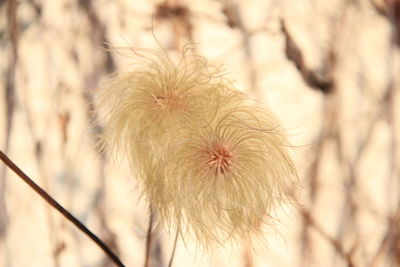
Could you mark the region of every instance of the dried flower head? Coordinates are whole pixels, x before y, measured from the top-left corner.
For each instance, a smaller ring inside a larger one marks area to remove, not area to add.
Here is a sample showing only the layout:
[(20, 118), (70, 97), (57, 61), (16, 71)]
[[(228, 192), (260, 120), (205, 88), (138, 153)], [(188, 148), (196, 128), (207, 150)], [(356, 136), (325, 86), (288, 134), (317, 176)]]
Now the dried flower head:
[(151, 202), (158, 201), (164, 202), (164, 187), (163, 170), (159, 160), (164, 156), (165, 147), (178, 128), (188, 124), (197, 125), (196, 121), (205, 121), (213, 117), (222, 102), (236, 93), (229, 93), (218, 70), (208, 66), (204, 58), (194, 55), (189, 46), (184, 52), (179, 62), (174, 62), (163, 52), (148, 50), (132, 51), (137, 62), (130, 71), (123, 73), (117, 73), (101, 84), (97, 97), (97, 105), (103, 112), (106, 125), (103, 136), (103, 144), (110, 146), (112, 151), (128, 156), (135, 175), (142, 184), (143, 193)]
[[(165, 221), (173, 220), (184, 228), (203, 244), (208, 244), (213, 242), (222, 243), (229, 240), (244, 239), (250, 243), (256, 233), (260, 233), (262, 225), (271, 221), (271, 211), (284, 200), (288, 200), (287, 187), (289, 179), (297, 174), (290, 158), (286, 152), (287, 143), (284, 138), (278, 123), (274, 116), (259, 108), (249, 105), (241, 104), (231, 108), (221, 108), (211, 124), (203, 127), (181, 129), (178, 135), (170, 143), (165, 160), (166, 171), (165, 175), (168, 194), (174, 197), (174, 202), (172, 214), (166, 213)], [(170, 207), (158, 207), (167, 211)]]
[(252, 104), (245, 95), (234, 89), (219, 71), (211, 66), (201, 57), (195, 55), (187, 48), (179, 62), (174, 62), (163, 52), (146, 51), (136, 58), (140, 62), (132, 71), (115, 74), (101, 86), (98, 96), (98, 107), (104, 111), (106, 125), (103, 137), (104, 143), (129, 157), (132, 169), (141, 184), (142, 193), (149, 201), (161, 220), (168, 227), (177, 226), (180, 233), (190, 233), (205, 246), (214, 242), (223, 243), (227, 240), (244, 239), (251, 240), (254, 234), (260, 231), (265, 222), (269, 222), (271, 211), (286, 198), (286, 186), (291, 177), (296, 175), (292, 162), (286, 151), (287, 145), (277, 119), (264, 109)]

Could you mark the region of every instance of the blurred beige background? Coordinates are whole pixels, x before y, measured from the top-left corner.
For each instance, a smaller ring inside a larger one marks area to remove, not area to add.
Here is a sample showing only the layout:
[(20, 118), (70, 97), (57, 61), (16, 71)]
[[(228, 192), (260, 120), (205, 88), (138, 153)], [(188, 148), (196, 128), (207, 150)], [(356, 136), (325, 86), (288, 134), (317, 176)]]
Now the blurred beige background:
[[(267, 248), (260, 246), (252, 256), (245, 248), (240, 250), (218, 249), (203, 253), (193, 242), (178, 244), (173, 266), (400, 266), (400, 100), (399, 96), (400, 76), (400, 1), (394, 0), (200, 0), (196, 1), (96, 0), (1, 0), (0, 8), (0, 147), (30, 176), (85, 224), (109, 244), (127, 266), (143, 266), (149, 214), (146, 201), (138, 198), (136, 184), (125, 163), (107, 160), (94, 149), (100, 129), (92, 104), (93, 91), (101, 80), (113, 71), (129, 68), (132, 59), (107, 52), (106, 45), (158, 48), (154, 35), (171, 54), (189, 42), (197, 43), (197, 51), (215, 65), (223, 64), (238, 88), (260, 99), (281, 119), (291, 142), (302, 188), (299, 208), (277, 210), (280, 221), (275, 232), (266, 229)], [(17, 177), (0, 164), (0, 267), (49, 266), (112, 266), (108, 259), (90, 240), (54, 211)], [(175, 237), (163, 228), (154, 237), (150, 266), (167, 266)]]

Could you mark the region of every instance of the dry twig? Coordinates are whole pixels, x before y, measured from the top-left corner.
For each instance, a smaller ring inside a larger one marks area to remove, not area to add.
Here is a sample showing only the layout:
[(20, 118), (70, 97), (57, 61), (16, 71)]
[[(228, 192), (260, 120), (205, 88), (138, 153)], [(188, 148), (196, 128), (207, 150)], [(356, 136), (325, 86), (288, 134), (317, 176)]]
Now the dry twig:
[(39, 186), (30, 178), (17, 166), (0, 150), (0, 159), (6, 165), (15, 173), (26, 183), (39, 195), (50, 205), (65, 217), (69, 221), (74, 224), (77, 228), (90, 238), (101, 250), (103, 250), (117, 266), (124, 267), (124, 264), (120, 260), (108, 247), (105, 243), (101, 240), (84, 225), (68, 211), (55, 200), (45, 191)]

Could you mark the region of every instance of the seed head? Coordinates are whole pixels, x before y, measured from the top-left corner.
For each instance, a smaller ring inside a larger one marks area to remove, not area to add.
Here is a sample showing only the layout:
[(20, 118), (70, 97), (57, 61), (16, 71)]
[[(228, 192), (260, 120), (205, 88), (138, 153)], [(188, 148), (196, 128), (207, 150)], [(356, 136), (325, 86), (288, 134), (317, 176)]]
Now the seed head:
[(99, 109), (103, 110), (105, 122), (103, 142), (114, 150), (128, 156), (134, 173), (141, 185), (142, 193), (149, 201), (163, 224), (170, 228), (177, 225), (184, 238), (186, 233), (191, 235), (206, 247), (212, 243), (223, 243), (228, 240), (244, 239), (250, 242), (264, 224), (270, 222), (271, 214), (274, 208), (287, 198), (287, 185), (297, 173), (287, 152), (287, 144), (278, 121), (271, 113), (255, 105), (242, 93), (233, 88), (219, 71), (206, 63), (204, 59), (185, 50), (181, 60), (177, 64), (162, 52), (147, 51), (136, 58), (140, 63), (128, 72), (115, 74), (102, 84), (98, 94), (97, 102)]
[(205, 59), (192, 53), (189, 47), (183, 54), (180, 62), (174, 62), (163, 52), (144, 50), (139, 54), (135, 51), (135, 58), (137, 62), (129, 71), (116, 73), (102, 83), (97, 95), (97, 106), (104, 113), (105, 128), (103, 136), (103, 145), (108, 145), (114, 153), (128, 156), (132, 170), (142, 185), (143, 195), (153, 202), (158, 201), (164, 202), (164, 189), (163, 168), (160, 164), (160, 159), (164, 157), (165, 148), (178, 129), (186, 125), (198, 125), (212, 119), (222, 102), (236, 94), (224, 85), (224, 81), (218, 70), (207, 65)]
[(171, 211), (170, 207), (158, 207), (163, 210), (170, 210), (162, 220), (168, 221), (172, 218), (176, 224), (185, 226), (185, 232), (191, 234), (203, 244), (218, 243), (223, 243), (228, 240), (245, 239), (250, 242), (265, 223), (271, 222), (271, 215), (274, 208), (285, 200), (289, 199), (287, 192), (288, 181), (296, 175), (295, 168), (286, 151), (287, 143), (284, 138), (277, 120), (270, 114), (259, 108), (245, 104), (245, 99), (239, 99), (234, 108), (221, 108), (213, 121), (204, 127), (181, 129), (178, 135), (172, 140), (166, 154), (165, 163), (166, 190), (174, 198), (169, 205), (175, 208)]

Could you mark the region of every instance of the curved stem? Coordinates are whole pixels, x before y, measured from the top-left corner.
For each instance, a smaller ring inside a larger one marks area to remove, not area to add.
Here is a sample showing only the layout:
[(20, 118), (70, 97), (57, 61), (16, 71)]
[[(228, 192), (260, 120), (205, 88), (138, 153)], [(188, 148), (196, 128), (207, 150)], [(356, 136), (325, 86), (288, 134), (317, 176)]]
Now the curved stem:
[(147, 232), (146, 241), (146, 245), (145, 260), (144, 267), (148, 267), (149, 265), (150, 255), (152, 240), (152, 236), (153, 220), (154, 218), (152, 209), (151, 204), (149, 208), (150, 212), (149, 223)]
[(101, 240), (84, 225), (68, 211), (55, 200), (45, 191), (39, 186), (28, 176), (12, 161), (0, 150), (0, 160), (2, 161), (15, 173), (26, 183), (37, 193), (50, 205), (63, 215), (66, 219), (72, 223), (81, 231), (85, 234), (98, 246), (105, 252), (116, 265), (120, 267), (124, 267), (124, 264), (120, 260), (108, 247), (105, 243)]
[(172, 267), (172, 265), (175, 255), (177, 244), (178, 239), (179, 235), (179, 229), (177, 229), (177, 230), (174, 242), (173, 249), (171, 254), (170, 259), (168, 266), (168, 267)]

